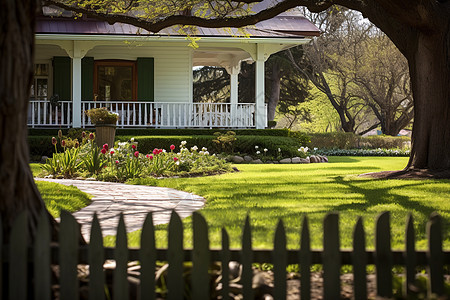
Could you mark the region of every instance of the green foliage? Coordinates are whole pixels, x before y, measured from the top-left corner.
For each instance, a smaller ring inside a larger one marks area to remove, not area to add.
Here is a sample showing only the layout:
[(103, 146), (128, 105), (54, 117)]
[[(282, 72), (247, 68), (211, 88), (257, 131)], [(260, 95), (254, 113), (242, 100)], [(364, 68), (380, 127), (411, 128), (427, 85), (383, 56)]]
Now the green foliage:
[(385, 149), (379, 148), (377, 149), (320, 149), (314, 152), (321, 155), (330, 156), (401, 156), (408, 157), (410, 154), (410, 150), (405, 150), (397, 148), (398, 149)]
[(338, 132), (333, 132), (331, 133), (310, 133), (311, 139), (311, 145), (312, 147), (332, 149), (354, 149), (358, 148), (371, 149), (384, 148), (386, 149), (409, 148), (411, 138), (402, 136), (396, 137), (382, 135), (365, 137), (360, 136), (352, 133)]
[(214, 144), (215, 142), (217, 152), (220, 153), (224, 152), (229, 153), (235, 152), (234, 151), (234, 145), (237, 139), (236, 137), (236, 133), (232, 131), (228, 131), (227, 133), (222, 133), (218, 132), (214, 133), (215, 139), (213, 139)]
[(94, 140), (90, 140), (86, 146), (85, 149), (87, 151), (83, 151), (83, 155), (81, 157), (83, 166), (90, 175), (99, 174), (100, 171), (105, 167), (107, 162), (106, 158), (103, 154), (102, 156), (101, 149), (95, 144)]
[[(253, 154), (255, 153), (255, 145), (262, 149), (268, 149), (267, 155), (273, 156), (275, 157), (281, 154), (284, 157), (291, 157), (298, 156), (298, 148), (302, 145), (297, 138), (287, 137), (261, 136), (238, 136), (235, 147), (235, 151), (240, 153)], [(279, 148), (282, 151), (278, 151)]]

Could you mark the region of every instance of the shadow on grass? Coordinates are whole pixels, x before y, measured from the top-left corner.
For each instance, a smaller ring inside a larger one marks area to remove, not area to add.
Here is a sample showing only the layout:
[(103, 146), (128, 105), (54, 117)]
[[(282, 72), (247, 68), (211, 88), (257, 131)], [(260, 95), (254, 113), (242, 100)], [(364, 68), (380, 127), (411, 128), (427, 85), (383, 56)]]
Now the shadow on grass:
[[(333, 208), (337, 211), (344, 211), (353, 209), (357, 209), (363, 211), (367, 210), (378, 205), (388, 204), (392, 204), (392, 197), (396, 198), (394, 202), (410, 212), (415, 211), (419, 212), (421, 215), (420, 219), (416, 217), (416, 222), (423, 219), (423, 221), (419, 223), (419, 228), (425, 228), (426, 223), (431, 213), (436, 210), (434, 207), (428, 206), (418, 201), (413, 200), (407, 196), (396, 194), (392, 194), (393, 187), (367, 188), (360, 187), (359, 185), (375, 181), (372, 179), (355, 181), (359, 184), (358, 185), (351, 181), (346, 181), (341, 175), (334, 178), (336, 183), (343, 185), (353, 192), (363, 195), (366, 202), (364, 203), (351, 203), (338, 205)], [(422, 185), (420, 182), (411, 182), (400, 187), (394, 187), (397, 188), (412, 187)]]

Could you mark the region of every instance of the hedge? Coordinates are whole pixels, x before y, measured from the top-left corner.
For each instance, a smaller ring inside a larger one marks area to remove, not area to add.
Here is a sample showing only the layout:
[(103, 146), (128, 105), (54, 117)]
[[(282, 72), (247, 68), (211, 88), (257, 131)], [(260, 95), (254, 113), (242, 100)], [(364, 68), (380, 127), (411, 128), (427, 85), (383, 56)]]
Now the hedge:
[(357, 135), (353, 133), (337, 132), (331, 133), (311, 133), (311, 147), (316, 147), (320, 149), (324, 148), (329, 149), (373, 149), (382, 148), (386, 149), (399, 148), (410, 148), (410, 138), (405, 136), (399, 136), (397, 137), (381, 135), (365, 137)]
[[(212, 153), (217, 153), (219, 149), (213, 141), (216, 136), (208, 135), (180, 136), (146, 136), (120, 135), (114, 140), (123, 142), (131, 140), (133, 137), (138, 143), (138, 151), (145, 153), (149, 153), (155, 148), (169, 149), (170, 145), (175, 144), (177, 150), (182, 141), (186, 141), (189, 148), (195, 146), (200, 148), (205, 147)], [(307, 146), (304, 144), (300, 143), (298, 138), (278, 136), (260, 136), (242, 135), (237, 137), (234, 148), (234, 152), (244, 154), (254, 154), (257, 150), (254, 146), (258, 146), (260, 151), (267, 147), (269, 155), (277, 155), (279, 147), (283, 156), (296, 156), (300, 146)], [(34, 161), (39, 160), (43, 156), (51, 156), (54, 151), (54, 147), (51, 143), (51, 136), (29, 136), (30, 153)]]
[[(292, 132), (288, 129), (239, 129), (235, 130), (229, 129), (157, 129), (153, 128), (131, 129), (118, 129), (116, 131), (116, 135), (121, 136), (121, 135), (128, 136), (194, 136), (207, 135), (212, 136), (216, 132), (226, 133), (228, 131), (234, 131), (238, 135), (274, 136), (282, 136), (286, 137), (291, 136)], [(28, 129), (28, 136), (55, 136), (59, 129)], [(83, 131), (83, 129), (69, 129), (61, 129), (64, 135), (67, 135), (71, 131)], [(95, 131), (95, 128), (89, 128), (85, 131)]]

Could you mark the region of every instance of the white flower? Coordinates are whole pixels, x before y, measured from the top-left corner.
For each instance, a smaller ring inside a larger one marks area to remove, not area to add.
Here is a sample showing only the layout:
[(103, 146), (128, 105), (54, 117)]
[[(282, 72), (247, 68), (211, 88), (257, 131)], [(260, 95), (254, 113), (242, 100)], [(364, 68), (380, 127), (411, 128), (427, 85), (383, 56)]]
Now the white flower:
[(260, 154), (260, 151), (257, 151), (256, 153), (257, 155)]
[(187, 141), (182, 141), (181, 144), (182, 146), (186, 145)]
[(258, 149), (260, 147), (256, 145), (255, 144), (255, 149)]
[(209, 155), (209, 153), (210, 152), (206, 151), (205, 150), (204, 155)]
[(304, 147), (301, 147), (297, 150), (300, 152), (304, 152)]
[(181, 163), (178, 161), (174, 164), (179, 165)]
[(163, 149), (163, 153), (166, 153), (166, 151), (167, 150)]
[(203, 146), (202, 151), (207, 151), (207, 149), (208, 148), (204, 147)]
[(197, 146), (193, 146), (192, 148), (191, 146), (191, 151), (197, 151), (198, 149), (198, 147)]
[(281, 148), (278, 148), (278, 152), (281, 152)]
[(304, 148), (305, 150), (304, 149), (305, 153), (309, 151), (309, 148), (307, 147)]
[(316, 147), (314, 147), (314, 151), (317, 151), (319, 149)]
[(199, 154), (204, 154), (204, 151), (199, 151)]
[(131, 142), (134, 142), (135, 140), (135, 138), (131, 138)]
[(269, 150), (266, 148), (265, 147), (263, 151), (266, 152)]

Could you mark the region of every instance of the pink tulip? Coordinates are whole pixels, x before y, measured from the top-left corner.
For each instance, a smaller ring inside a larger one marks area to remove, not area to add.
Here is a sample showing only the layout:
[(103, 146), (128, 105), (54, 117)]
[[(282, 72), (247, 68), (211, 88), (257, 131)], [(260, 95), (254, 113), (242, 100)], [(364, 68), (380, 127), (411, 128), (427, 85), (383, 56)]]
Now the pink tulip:
[(101, 153), (104, 154), (106, 154), (107, 151), (104, 147), (102, 150), (101, 148)]
[(175, 145), (171, 145), (170, 148), (172, 150), (174, 150), (175, 149)]
[(117, 160), (114, 162), (117, 164), (119, 164), (119, 161)]
[(177, 159), (179, 158), (175, 157), (173, 159), (175, 162), (179, 160)]
[(137, 158), (139, 155), (139, 151), (136, 151), (134, 154), (135, 157)]
[(103, 148), (106, 149), (107, 152), (109, 148), (107, 143), (103, 145)]
[(136, 145), (133, 144), (132, 147), (132, 149), (136, 149)]

